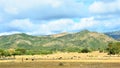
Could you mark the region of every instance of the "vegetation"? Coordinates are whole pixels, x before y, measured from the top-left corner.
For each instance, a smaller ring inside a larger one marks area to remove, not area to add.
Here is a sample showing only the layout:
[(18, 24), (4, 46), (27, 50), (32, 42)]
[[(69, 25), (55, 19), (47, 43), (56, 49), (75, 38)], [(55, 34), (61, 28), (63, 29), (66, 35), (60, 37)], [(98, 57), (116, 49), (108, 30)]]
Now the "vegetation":
[[(27, 50), (27, 49), (20, 49), (19, 47), (18, 49), (7, 49), (7, 50), (6, 49), (3, 50), (3, 49), (0, 49), (0, 58), (3, 58), (3, 57), (13, 56), (15, 58), (16, 55), (36, 55), (37, 54), (37, 55), (46, 55), (46, 54), (52, 54), (52, 53), (57, 52), (56, 50), (50, 48), (46, 48), (42, 50)], [(88, 53), (88, 52), (91, 52), (91, 50), (87, 48), (82, 48), (81, 50), (80, 48), (74, 48), (72, 49), (72, 48), (63, 49), (61, 52), (79, 52), (79, 53)], [(59, 50), (58, 50), (59, 51)]]
[(116, 42), (112, 43), (109, 43), (108, 45), (108, 49), (107, 47), (108, 53), (109, 55), (113, 55), (118, 54), (119, 56), (120, 52), (120, 42)]
[(76, 52), (79, 48), (83, 47), (87, 48), (91, 48), (93, 50), (98, 50), (99, 47), (100, 49), (103, 48), (103, 49), (107, 48), (108, 41), (109, 42), (114, 42), (115, 40), (103, 34), (95, 32), (91, 32), (87, 30), (83, 30), (83, 31), (76, 33), (74, 33), (70, 34), (70, 33), (59, 35), (61, 36), (56, 35), (58, 36), (53, 35), (55, 36), (49, 35), (51, 36), (33, 36), (22, 33), (23, 34), (17, 34), (2, 36), (0, 36), (0, 48), (3, 49), (9, 49), (9, 48), (13, 49), (22, 48), (20, 49), (35, 50), (41, 50), (45, 48), (53, 50), (60, 51), (66, 50), (70, 51), (69, 48), (72, 49), (74, 49), (71, 51), (75, 51), (73, 50), (76, 49)]
[(87, 53), (92, 51), (88, 48), (85, 48), (81, 50), (81, 53)]
[[(0, 36), (0, 57), (10, 56), (14, 56), (15, 57), (17, 55), (27, 55), (44, 54), (51, 54), (59, 51), (64, 52), (73, 52), (86, 53), (96, 50), (100, 50), (101, 53), (104, 49), (106, 49), (107, 48), (107, 44), (110, 42), (114, 42), (115, 40), (111, 38), (106, 35), (99, 33), (95, 32), (91, 32), (87, 30), (83, 30), (83, 31), (76, 33), (68, 33), (60, 35), (60, 34), (56, 36), (57, 35), (43, 36), (33, 36), (22, 33), (23, 34), (17, 34), (2, 36)], [(109, 47), (108, 50), (111, 51), (111, 50)]]

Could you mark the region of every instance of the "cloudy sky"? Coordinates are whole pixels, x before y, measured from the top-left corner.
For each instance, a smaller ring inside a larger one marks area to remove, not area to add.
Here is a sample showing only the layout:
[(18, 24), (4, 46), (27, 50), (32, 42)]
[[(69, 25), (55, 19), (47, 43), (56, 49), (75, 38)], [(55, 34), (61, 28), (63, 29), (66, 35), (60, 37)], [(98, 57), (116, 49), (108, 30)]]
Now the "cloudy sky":
[(120, 30), (120, 0), (0, 0), (0, 35), (10, 34), (17, 33), (25, 33), (33, 35), (45, 35), (58, 33), (65, 32), (75, 32), (87, 29), (91, 31), (103, 32), (107, 32), (111, 31)]

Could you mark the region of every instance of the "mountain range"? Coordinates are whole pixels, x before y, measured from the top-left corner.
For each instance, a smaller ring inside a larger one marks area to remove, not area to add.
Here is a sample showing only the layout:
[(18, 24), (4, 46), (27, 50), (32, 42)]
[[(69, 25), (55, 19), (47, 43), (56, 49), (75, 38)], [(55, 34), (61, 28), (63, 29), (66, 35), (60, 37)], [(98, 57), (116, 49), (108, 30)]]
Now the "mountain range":
[(104, 33), (107, 35), (119, 41), (120, 41), (120, 31), (112, 31), (114, 32), (110, 32)]
[(95, 32), (91, 32), (87, 30), (85, 30), (75, 33), (68, 33), (66, 32), (58, 34), (43, 36), (35, 36), (24, 34), (26, 33), (16, 34), (8, 35), (0, 36), (0, 48), (3, 49), (18, 48), (22, 48), (34, 50), (45, 50), (43, 49), (50, 50), (48, 49), (53, 50), (60, 50), (60, 51), (64, 50), (68, 50), (80, 48), (91, 48), (93, 50), (101, 49), (105, 49), (107, 46), (109, 42), (114, 42), (116, 38), (114, 39), (110, 36), (116, 35), (113, 33), (104, 33), (106, 34)]

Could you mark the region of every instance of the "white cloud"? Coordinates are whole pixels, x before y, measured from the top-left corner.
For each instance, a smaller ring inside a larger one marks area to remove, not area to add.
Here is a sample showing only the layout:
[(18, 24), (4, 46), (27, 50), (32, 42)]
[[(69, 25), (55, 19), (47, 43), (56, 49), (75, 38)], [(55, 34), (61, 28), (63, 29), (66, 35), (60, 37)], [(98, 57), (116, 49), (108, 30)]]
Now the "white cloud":
[(119, 26), (120, 25), (119, 21), (120, 23), (120, 18), (115, 18), (117, 19), (112, 19), (109, 21), (104, 21), (104, 26), (110, 28), (115, 28)]
[[(5, 32), (9, 34), (8, 32), (12, 32), (13, 30), (13, 34), (16, 31), (20, 32), (24, 32), (30, 34), (38, 34), (36, 35), (43, 34), (51, 34), (59, 32), (67, 32), (76, 30), (89, 29), (95, 30), (98, 31), (104, 31), (103, 29), (109, 30), (119, 26), (120, 25), (119, 23), (120, 21), (117, 14), (120, 10), (120, 0), (116, 0), (112, 1), (108, 0), (91, 0), (93, 1), (83, 0), (80, 1), (76, 0), (0, 0), (0, 22), (2, 22), (2, 24), (0, 26), (0, 32)], [(74, 18), (77, 18), (77, 21), (74, 20)], [(36, 23), (36, 20), (38, 20), (40, 21)], [(104, 15), (104, 13), (107, 13), (107, 16), (106, 14)], [(94, 13), (98, 13), (99, 14), (94, 14)], [(89, 15), (89, 12), (90, 11), (91, 12)], [(5, 29), (3, 28), (5, 25)], [(88, 12), (88, 7), (89, 9), (89, 10)], [(113, 14), (116, 13), (115, 15)], [(93, 16), (92, 14), (93, 12)], [(101, 14), (102, 12), (103, 14)]]
[[(80, 30), (94, 26), (96, 24), (97, 24), (96, 20), (95, 22), (93, 17), (91, 17), (89, 18), (83, 18), (78, 20), (80, 21), (75, 21), (72, 19), (61, 19), (48, 21), (44, 21), (44, 23), (36, 23), (36, 24), (32, 22), (28, 19), (22, 19), (24, 20), (20, 19), (19, 21), (19, 19), (11, 21), (8, 26), (8, 27), (13, 28), (14, 28), (13, 30), (13, 32), (15, 28), (16, 29), (20, 28), (19, 29), (18, 32), (22, 32), (20, 31), (19, 30), (23, 30), (21, 31), (26, 33), (29, 34), (39, 35), (40, 34), (44, 34), (48, 35), (49, 34), (53, 34), (61, 32), (67, 32), (75, 30)], [(40, 22), (42, 22), (41, 20)]]
[(96, 1), (92, 4), (89, 6), (89, 8), (90, 12), (95, 13), (112, 13), (120, 10), (120, 0), (116, 0), (112, 2)]
[(88, 18), (82, 18), (79, 22), (74, 24), (72, 28), (74, 30), (78, 30), (87, 29), (91, 27), (95, 27), (93, 26), (100, 24), (98, 22), (94, 20), (94, 17), (90, 17)]
[[(78, 31), (81, 30), (86, 29), (91, 30), (92, 28), (92, 31), (101, 31), (99, 32), (109, 30), (114, 30), (114, 28), (119, 27), (120, 23), (119, 24), (120, 20), (119, 20), (120, 18), (114, 19), (109, 20), (111, 21), (105, 20), (100, 21), (102, 20), (95, 20), (95, 18), (93, 17), (89, 17), (87, 18), (80, 18), (76, 21), (72, 19), (62, 19), (47, 21), (39, 21), (43, 23), (37, 23), (33, 22), (28, 19), (22, 19), (24, 20), (20, 19), (19, 21), (19, 19), (11, 21), (8, 26), (8, 27), (13, 28), (14, 28), (13, 30), (9, 32), (4, 32), (0, 34), (1, 35), (7, 35), (11, 34), (18, 33), (22, 32), (23, 34), (23, 32), (31, 35), (45, 35), (54, 34), (62, 32), (70, 32), (78, 30)], [(16, 29), (19, 28), (20, 30), (24, 30), (22, 31), (15, 31), (14, 29)]]
[(40, 28), (37, 30), (38, 34), (48, 34), (46, 35), (50, 34), (54, 34), (58, 32), (56, 31), (61, 32), (65, 32), (69, 30), (74, 23), (72, 19), (62, 19), (58, 20), (48, 21), (45, 23), (37, 25), (39, 24), (36, 25)]
[(19, 13), (17, 8), (13, 7), (8, 7), (3, 10), (6, 12), (12, 14), (18, 14)]
[(2, 6), (5, 12), (13, 14), (15, 13), (15, 14), (20, 12), (23, 11), (28, 10), (32, 8), (39, 8), (37, 7), (41, 8), (46, 5), (48, 5), (56, 8), (57, 7), (61, 6), (62, 5), (62, 1), (58, 0), (0, 0), (0, 4), (2, 4), (0, 6)]
[(1, 6), (0, 10), (1, 9), (0, 11), (2, 11), (2, 15), (3, 14), (7, 16), (10, 15), (11, 18), (20, 18), (24, 19), (22, 18), (38, 19), (52, 19), (65, 18), (80, 17), (81, 17), (87, 12), (84, 12), (85, 6), (83, 2), (79, 3), (75, 1), (77, 0), (0, 0), (0, 8)]
[(0, 33), (0, 36), (6, 35), (17, 34), (22, 33), (20, 32), (16, 32), (12, 31), (14, 32), (8, 32)]
[(53, 6), (51, 7), (57, 8), (61, 6), (62, 6), (62, 1), (58, 0), (60, 1), (55, 0), (54, 3), (52, 0), (50, 4)]
[(34, 28), (34, 24), (28, 19), (19, 19), (21, 20), (17, 19), (15, 20), (14, 20), (9, 23), (9, 27), (16, 28), (18, 28), (22, 30), (28, 30), (26, 29), (30, 30), (34, 29), (33, 26)]

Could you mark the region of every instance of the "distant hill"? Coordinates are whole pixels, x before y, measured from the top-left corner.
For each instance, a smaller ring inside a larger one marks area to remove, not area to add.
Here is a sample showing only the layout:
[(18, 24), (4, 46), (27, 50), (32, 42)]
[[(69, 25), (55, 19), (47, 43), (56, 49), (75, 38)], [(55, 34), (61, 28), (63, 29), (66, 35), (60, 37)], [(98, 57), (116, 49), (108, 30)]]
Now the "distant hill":
[(114, 32), (110, 32), (104, 33), (107, 35), (119, 41), (120, 41), (120, 31), (112, 31)]
[(56, 50), (61, 51), (74, 49), (86, 47), (86, 48), (90, 48), (94, 50), (96, 50), (100, 48), (101, 49), (102, 49), (106, 48), (108, 43), (113, 41), (117, 41), (112, 38), (104, 34), (99, 33), (95, 32), (91, 32), (87, 30), (83, 30), (83, 31), (75, 33), (63, 33), (54, 35), (46, 36), (33, 36), (22, 33), (23, 34), (17, 34), (2, 36), (0, 36), (0, 48), (4, 49), (15, 48), (22, 48), (34, 50), (40, 49), (38, 50)]

